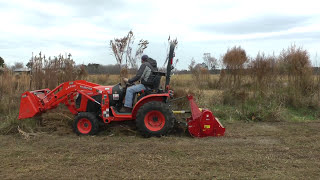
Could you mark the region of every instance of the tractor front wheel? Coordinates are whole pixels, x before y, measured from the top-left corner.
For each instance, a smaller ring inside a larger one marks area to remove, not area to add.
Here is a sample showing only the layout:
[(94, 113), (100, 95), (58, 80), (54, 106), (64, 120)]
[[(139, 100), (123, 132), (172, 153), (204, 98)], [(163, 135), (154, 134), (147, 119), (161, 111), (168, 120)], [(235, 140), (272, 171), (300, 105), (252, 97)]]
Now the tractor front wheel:
[(152, 101), (154, 102), (149, 102), (145, 104), (138, 110), (136, 118), (136, 124), (137, 128), (144, 137), (148, 137), (155, 136), (159, 137), (167, 134), (172, 130), (174, 123), (174, 117), (172, 112), (168, 106), (168, 105), (162, 102), (158, 101)]
[(98, 120), (94, 114), (89, 112), (80, 112), (76, 117), (73, 125), (74, 131), (76, 134), (81, 135), (96, 135), (99, 129), (99, 124)]

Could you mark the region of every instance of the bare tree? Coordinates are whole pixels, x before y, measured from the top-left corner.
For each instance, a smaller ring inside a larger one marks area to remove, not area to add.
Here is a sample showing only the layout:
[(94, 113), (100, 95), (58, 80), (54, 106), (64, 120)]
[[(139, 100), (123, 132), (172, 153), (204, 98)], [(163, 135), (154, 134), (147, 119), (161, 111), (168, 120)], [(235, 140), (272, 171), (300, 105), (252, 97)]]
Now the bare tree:
[(235, 46), (232, 48), (227, 50), (227, 51), (224, 55), (222, 61), (223, 59), (223, 63), (226, 67), (228, 73), (229, 71), (232, 77), (233, 75), (233, 84), (239, 85), (241, 81), (241, 76), (244, 65), (248, 60), (248, 58), (245, 50), (240, 47)]
[(135, 55), (132, 54), (132, 47), (128, 47), (127, 53), (125, 54), (127, 54), (127, 58), (130, 64), (129, 64), (132, 68), (136, 69), (138, 68), (137, 65), (138, 67), (137, 61), (142, 55), (144, 51), (147, 47), (147, 45), (150, 43), (146, 40), (141, 39), (138, 44), (138, 46), (136, 50)]
[[(134, 45), (134, 35), (132, 31), (129, 31), (127, 35), (128, 36), (126, 36), (122, 38), (115, 38), (114, 40), (110, 40), (110, 47), (120, 69), (121, 69), (120, 72), (124, 72), (125, 70), (127, 73), (127, 69), (130, 65), (131, 68), (137, 68), (137, 60), (143, 53), (149, 43), (147, 40), (145, 40), (141, 39), (135, 52), (134, 54), (132, 46)], [(125, 69), (122, 69), (123, 66), (122, 66), (124, 59), (125, 56)], [(123, 74), (128, 74), (126, 73), (120, 73)], [(121, 76), (120, 79), (123, 75), (119, 75)]]
[(204, 63), (205, 63), (209, 71), (210, 70), (215, 70), (218, 64), (217, 60), (216, 58), (211, 56), (211, 53), (204, 53), (203, 56)]
[(194, 70), (196, 63), (194, 58), (192, 58), (190, 63), (188, 67), (189, 71), (192, 72)]
[(123, 55), (127, 52), (128, 44), (130, 44), (131, 39), (133, 36), (133, 32), (131, 31), (129, 31), (128, 35), (122, 38), (115, 38), (114, 40), (110, 40), (110, 47), (112, 51), (114, 56), (115, 56), (117, 63), (119, 66), (120, 68), (123, 62)]
[(13, 70), (19, 69), (24, 67), (23, 63), (21, 62), (15, 62), (13, 66), (10, 68)]

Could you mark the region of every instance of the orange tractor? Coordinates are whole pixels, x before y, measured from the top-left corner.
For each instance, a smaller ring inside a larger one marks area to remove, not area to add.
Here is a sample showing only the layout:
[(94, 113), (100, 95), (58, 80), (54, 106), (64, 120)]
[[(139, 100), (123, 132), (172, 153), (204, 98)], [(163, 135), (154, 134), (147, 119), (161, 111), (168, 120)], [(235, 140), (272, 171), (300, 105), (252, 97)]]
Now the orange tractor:
[[(120, 113), (119, 111), (122, 106), (126, 91), (126, 87), (123, 88), (120, 83), (113, 86), (105, 86), (81, 80), (66, 82), (61, 84), (53, 90), (45, 89), (25, 92), (21, 95), (21, 99), (19, 115), (19, 119), (30, 118), (42, 114), (48, 110), (56, 108), (60, 104), (65, 104), (70, 111), (75, 117), (73, 127), (76, 134), (83, 135), (93, 135), (98, 133), (100, 123), (108, 124), (114, 121), (127, 121), (135, 120), (138, 131), (145, 137), (156, 136), (162, 136), (167, 134), (172, 130), (175, 123), (174, 111), (172, 111), (169, 103), (173, 96), (173, 91), (169, 90), (169, 86), (173, 60), (175, 45), (170, 44), (169, 59), (166, 73), (160, 72), (153, 72), (160, 80), (163, 75), (166, 78), (165, 89), (160, 89), (156, 84), (155, 89), (149, 89), (139, 92), (138, 100), (134, 106), (131, 113)], [(188, 99), (190, 103), (191, 115), (186, 121), (189, 133), (195, 137), (220, 136), (224, 135), (225, 129), (219, 121), (210, 110), (204, 109), (199, 109), (191, 95), (188, 95)]]

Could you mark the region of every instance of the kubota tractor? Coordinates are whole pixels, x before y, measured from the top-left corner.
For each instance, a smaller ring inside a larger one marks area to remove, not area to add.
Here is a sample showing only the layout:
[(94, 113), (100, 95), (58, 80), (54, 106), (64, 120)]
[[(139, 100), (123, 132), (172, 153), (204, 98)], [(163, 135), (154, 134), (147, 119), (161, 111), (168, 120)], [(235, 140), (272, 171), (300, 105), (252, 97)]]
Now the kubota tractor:
[[(149, 89), (139, 92), (138, 100), (134, 106), (131, 113), (120, 113), (119, 111), (122, 106), (126, 91), (126, 87), (123, 88), (120, 83), (114, 86), (105, 86), (81, 80), (66, 82), (60, 85), (53, 90), (45, 89), (33, 91), (27, 91), (21, 95), (21, 102), (20, 106), (19, 119), (30, 118), (41, 114), (46, 111), (55, 108), (62, 103), (67, 106), (71, 113), (75, 115), (75, 120), (73, 126), (75, 133), (82, 135), (93, 135), (97, 133), (99, 129), (99, 124), (103, 123), (107, 124), (113, 121), (122, 121), (135, 120), (137, 128), (142, 135), (146, 137), (155, 136), (160, 136), (168, 134), (173, 128), (175, 121), (174, 114), (168, 103), (173, 96), (173, 91), (169, 90), (169, 86), (173, 60), (175, 45), (170, 44), (169, 59), (166, 73), (160, 72), (153, 72), (159, 79), (159, 83), (162, 76), (166, 76), (165, 89), (160, 89), (157, 84), (154, 89)], [(200, 110), (194, 101), (192, 96), (189, 94), (188, 99), (190, 103), (191, 113), (191, 117), (186, 120), (188, 130), (191, 135), (196, 137), (217, 136), (224, 136), (225, 129), (211, 111), (204, 109)]]

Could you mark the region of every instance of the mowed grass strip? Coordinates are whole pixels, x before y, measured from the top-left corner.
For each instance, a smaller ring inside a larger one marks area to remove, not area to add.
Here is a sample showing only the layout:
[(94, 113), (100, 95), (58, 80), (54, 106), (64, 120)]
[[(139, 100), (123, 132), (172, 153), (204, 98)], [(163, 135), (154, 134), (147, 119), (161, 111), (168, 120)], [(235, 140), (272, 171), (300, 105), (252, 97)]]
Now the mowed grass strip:
[(319, 135), (320, 121), (314, 121), (307, 123), (284, 122), (272, 123), (246, 123), (240, 122), (224, 124), (227, 130), (225, 137), (216, 137), (199, 139), (187, 137), (178, 137), (174, 136), (146, 139), (139, 136), (132, 136), (120, 135), (108, 136), (101, 134), (97, 136), (55, 135), (44, 133), (26, 140), (18, 135), (0, 136), (0, 157), (2, 162), (0, 166), (0, 179), (7, 179), (96, 179), (100, 178), (117, 179), (215, 179), (240, 179), (244, 178), (273, 179), (317, 179), (320, 175), (319, 168), (320, 148)]

